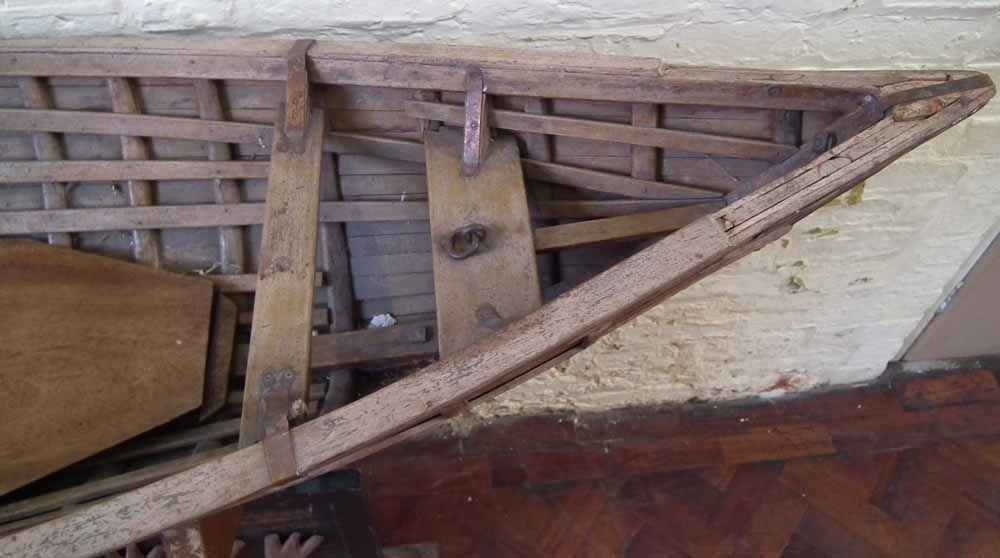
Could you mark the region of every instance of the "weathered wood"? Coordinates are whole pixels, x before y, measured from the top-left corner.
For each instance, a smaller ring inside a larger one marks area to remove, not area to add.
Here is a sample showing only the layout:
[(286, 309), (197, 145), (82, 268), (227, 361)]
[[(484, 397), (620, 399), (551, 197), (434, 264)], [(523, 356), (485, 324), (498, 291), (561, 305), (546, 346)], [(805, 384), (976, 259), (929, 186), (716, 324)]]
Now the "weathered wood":
[[(246, 250), (243, 230), (238, 227), (219, 227), (219, 236), (220, 258), (225, 273), (242, 273), (246, 268)], [(212, 80), (195, 80), (194, 85), (199, 115), (202, 120), (224, 120), (224, 113), (218, 84)], [(235, 180), (218, 178), (213, 183), (213, 192), (216, 203), (222, 204), (242, 202), (242, 197), (239, 185)], [(228, 161), (232, 159), (230, 146), (221, 142), (211, 142), (207, 145), (209, 161)]]
[[(637, 145), (763, 160), (776, 162), (795, 154), (796, 148), (766, 141), (658, 128), (647, 128), (622, 124), (585, 120), (558, 116), (529, 114), (515, 111), (492, 109), (487, 112), (491, 125), (499, 128), (530, 133), (552, 134)], [(414, 117), (441, 121), (454, 126), (462, 126), (464, 118), (462, 108), (450, 104), (410, 101), (405, 105), (406, 112)]]
[(302, 152), (304, 139), (310, 120), (311, 110), (309, 78), (306, 58), (308, 50), (316, 43), (312, 39), (301, 39), (294, 42), (286, 57), (286, 91), (283, 133), (289, 144), (289, 148), (298, 153)]
[[(459, 137), (451, 130), (425, 133), (435, 293), (437, 311), (440, 353), (445, 357), (494, 332), (504, 323), (524, 316), (542, 304), (534, 252), (531, 245), (531, 223), (516, 143), (510, 138), (496, 139), (475, 177), (462, 177), (460, 171), (461, 162)], [(481, 227), (483, 238), (469, 239), (457, 231), (470, 226)], [(456, 253), (470, 250), (465, 258)]]
[[(203, 277), (212, 281), (218, 290), (223, 293), (247, 293), (256, 291), (258, 275), (254, 274), (246, 274), (226, 275), (223, 274), (219, 275), (204, 275)], [(319, 287), (323, 286), (324, 279), (322, 272), (317, 272), (315, 276), (314, 286)]]
[[(312, 305), (314, 293), (315, 259), (320, 199), (320, 182), (322, 159), (322, 142), (326, 121), (322, 111), (316, 110), (311, 114), (302, 154), (276, 149), (272, 150), (271, 171), (258, 276), (258, 289), (255, 302), (239, 445), (246, 447), (262, 439), (273, 425), (264, 423), (268, 419), (262, 406), (262, 382), (266, 374), (291, 372), (294, 377), (286, 395), (288, 405), (308, 398), (310, 371), (309, 365)], [(280, 416), (285, 416), (290, 410), (278, 410)], [(284, 125), (280, 117), (276, 129)]]
[(202, 403), (198, 414), (199, 420), (204, 421), (216, 413), (225, 405), (229, 382), (237, 322), (238, 309), (235, 303), (224, 295), (218, 295), (215, 299), (212, 318)]
[(642, 199), (704, 199), (714, 197), (721, 197), (719, 193), (713, 190), (638, 178), (612, 173), (553, 163), (523, 159), (522, 163), (525, 177), (530, 179), (549, 182), (595, 191)]
[(477, 67), (470, 67), (466, 73), (463, 142), (463, 149), (461, 165), (461, 175), (467, 177), (475, 176), (478, 172), (489, 149), (490, 133), (490, 124), (488, 116), (489, 108), (483, 71)]
[(238, 178), (259, 178), (268, 176), (269, 162), (238, 161), (216, 162), (151, 160), (147, 161), (66, 161), (34, 162), (0, 161), (0, 183), (24, 183), (43, 182), (47, 183), (70, 182), (103, 182), (163, 180), (192, 180)]
[(623, 216), (639, 213), (674, 208), (678, 214), (708, 214), (724, 206), (722, 199), (716, 201), (704, 202), (699, 202), (689, 205), (683, 204), (678, 206), (677, 202), (650, 200), (580, 200), (539, 202), (538, 211), (541, 217), (557, 219), (596, 219)]
[[(135, 207), (117, 207), (57, 210), (40, 210), (4, 212), (0, 224), (0, 235), (23, 235), (56, 232), (76, 232), (112, 230), (187, 228), (250, 225), (262, 223), (264, 218), (264, 203), (242, 203), (236, 204)], [(320, 222), (350, 222), (428, 220), (427, 202), (322, 202), (320, 208)]]
[(208, 339), (212, 288), (207, 281), (165, 273), (113, 259), (22, 240), (1, 240), (0, 245), (0, 314), (6, 317), (0, 330), (6, 348), (0, 354), (0, 420), (5, 424), (0, 445), (0, 492), (4, 493), (164, 423), (201, 405)]
[[(154, 230), (134, 229), (132, 233), (132, 249), (133, 257), (136, 261), (159, 268), (161, 263), (159, 236)], [(135, 93), (129, 80), (121, 77), (109, 77), (107, 83), (114, 112), (136, 114), (141, 113)], [(127, 180), (126, 187), (130, 206), (149, 206), (155, 204), (152, 185), (148, 181), (140, 179)], [(123, 134), (120, 140), (123, 160), (144, 160), (150, 158), (149, 145), (141, 138)]]
[[(655, 181), (658, 177), (659, 171), (659, 154), (655, 147), (633, 145), (631, 149), (632, 153), (632, 176), (636, 178)], [(632, 104), (631, 123), (633, 127), (647, 127), (654, 128), (659, 125), (659, 105), (644, 103)]]
[(534, 235), (534, 247), (539, 252), (565, 248), (590, 245), (604, 242), (627, 240), (663, 234), (683, 227), (702, 214), (697, 211), (679, 211), (677, 207), (667, 209), (609, 218), (584, 221), (538, 228)]
[[(40, 79), (35, 77), (20, 77), (17, 82), (26, 108), (31, 109), (53, 109), (53, 102), (44, 82)], [(40, 161), (55, 161), (65, 159), (65, 154), (59, 139), (54, 133), (39, 132), (32, 135), (34, 149), (36, 158)], [(68, 196), (65, 184), (45, 182), (42, 186), (43, 205), (47, 209), (64, 209), (68, 207)], [(69, 234), (62, 233), (48, 234), (49, 244), (64, 246), (71, 246), (72, 240)]]
[(207, 558), (202, 533), (196, 524), (189, 525), (168, 529), (163, 532), (161, 536), (161, 541), (166, 558)]

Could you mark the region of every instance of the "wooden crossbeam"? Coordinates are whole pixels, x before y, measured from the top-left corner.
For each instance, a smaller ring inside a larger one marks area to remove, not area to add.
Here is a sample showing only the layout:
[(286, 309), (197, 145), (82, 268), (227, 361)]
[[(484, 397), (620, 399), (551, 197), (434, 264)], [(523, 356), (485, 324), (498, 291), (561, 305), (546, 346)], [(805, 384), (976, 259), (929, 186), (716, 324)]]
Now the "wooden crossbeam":
[[(656, 128), (652, 128), (558, 116), (532, 114), (515, 111), (492, 109), (487, 112), (490, 125), (499, 128), (530, 133), (552, 134), (596, 140), (622, 143), (751, 159), (757, 159), (775, 162), (783, 160), (796, 152), (796, 147), (765, 141), (713, 134)], [(464, 121), (463, 107), (448, 104), (417, 101), (407, 101), (404, 106), (406, 113), (417, 118), (441, 121), (453, 126), (462, 126)]]
[(105, 182), (128, 181), (228, 179), (237, 178), (259, 178), (268, 176), (269, 163), (256, 161), (231, 161), (219, 162), (149, 160), (145, 161), (66, 161), (34, 162), (6, 161), (0, 162), (0, 183), (26, 183)]
[(538, 252), (597, 244), (605, 242), (629, 240), (662, 234), (679, 229), (704, 214), (704, 210), (669, 208), (661, 210), (626, 215), (537, 228), (534, 232), (534, 247)]

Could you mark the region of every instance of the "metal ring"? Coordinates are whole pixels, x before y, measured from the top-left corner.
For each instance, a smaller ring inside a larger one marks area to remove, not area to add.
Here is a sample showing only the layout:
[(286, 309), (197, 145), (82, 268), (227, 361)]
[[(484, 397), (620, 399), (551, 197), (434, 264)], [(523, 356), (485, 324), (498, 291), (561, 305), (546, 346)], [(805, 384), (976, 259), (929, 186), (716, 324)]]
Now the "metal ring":
[(443, 244), (446, 252), (451, 259), (458, 260), (465, 259), (477, 253), (486, 239), (487, 235), (487, 231), (486, 227), (480, 224), (475, 223), (456, 229), (452, 234), (448, 241)]

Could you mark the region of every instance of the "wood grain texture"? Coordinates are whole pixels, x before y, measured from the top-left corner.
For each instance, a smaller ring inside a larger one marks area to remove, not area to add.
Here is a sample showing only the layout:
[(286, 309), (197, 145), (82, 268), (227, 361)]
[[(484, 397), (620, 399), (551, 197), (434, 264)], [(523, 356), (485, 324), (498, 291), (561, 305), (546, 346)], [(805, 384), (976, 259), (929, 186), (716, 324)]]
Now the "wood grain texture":
[(310, 379), (309, 363), (314, 291), (315, 261), (321, 186), (322, 144), (325, 127), (324, 112), (315, 109), (311, 115), (301, 154), (275, 148), (272, 153), (262, 245), (242, 413), (240, 440), (241, 447), (252, 445), (263, 437), (261, 402), (261, 381), (266, 371), (292, 370), (295, 376), (288, 399), (290, 403), (308, 398)]
[(0, 492), (6, 492), (163, 423), (200, 405), (208, 339), (212, 288), (210, 282), (159, 272), (107, 258), (22, 241), (0, 240), (0, 307), (5, 318), (0, 330), (6, 348), (0, 354), (4, 400), (0, 412), (5, 427), (0, 452)]
[[(516, 143), (508, 137), (493, 141), (475, 176), (461, 176), (461, 166), (463, 162), (460, 137), (451, 130), (425, 133), (434, 277), (440, 354), (446, 357), (494, 332), (502, 323), (518, 319), (541, 306), (541, 294), (532, 241), (529, 211)], [(448, 255), (448, 248), (455, 230), (474, 224), (485, 226), (486, 237), (480, 250), (467, 258), (457, 260)]]

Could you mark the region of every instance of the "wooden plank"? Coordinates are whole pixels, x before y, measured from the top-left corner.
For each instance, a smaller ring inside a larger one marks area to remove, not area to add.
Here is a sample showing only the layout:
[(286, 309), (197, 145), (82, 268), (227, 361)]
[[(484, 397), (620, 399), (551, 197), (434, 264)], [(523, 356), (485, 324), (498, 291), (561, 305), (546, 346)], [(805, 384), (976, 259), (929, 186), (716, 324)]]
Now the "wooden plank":
[[(538, 115), (512, 111), (493, 109), (488, 112), (488, 119), (494, 127), (523, 132), (560, 135), (654, 147), (779, 162), (797, 152), (793, 147), (766, 141), (692, 132), (643, 127), (549, 115)], [(464, 119), (462, 107), (440, 103), (409, 101), (405, 105), (407, 113), (415, 117), (441, 121), (454, 126), (461, 126)]]
[(51, 247), (30, 241), (4, 240), (0, 242), (0, 313), (8, 318), (0, 328), (7, 349), (0, 355), (0, 419), (5, 424), (0, 445), (0, 493), (4, 493), (175, 418), (201, 405), (211, 305), (211, 284), (198, 279), (165, 273), (105, 257)]
[[(132, 249), (133, 257), (136, 261), (159, 268), (161, 264), (159, 234), (153, 230), (143, 229), (132, 229)], [(140, 113), (139, 104), (128, 78), (110, 77), (107, 82), (114, 112), (136, 114)], [(152, 185), (147, 180), (134, 179), (126, 181), (129, 206), (148, 206), (155, 205)], [(123, 160), (143, 160), (151, 158), (149, 147), (144, 139), (128, 135), (122, 135), (120, 139)]]
[[(264, 218), (264, 203), (241, 203), (237, 204), (94, 208), (80, 209), (13, 211), (0, 213), (0, 235), (25, 235), (55, 232), (78, 232), (111, 230), (189, 228), (261, 224)], [(323, 202), (320, 207), (320, 222), (344, 222), (428, 220), (427, 202), (366, 202)]]
[[(892, 123), (888, 129), (868, 129), (846, 140), (840, 148), (858, 157), (837, 173), (818, 176), (815, 183), (796, 185), (779, 206), (762, 204), (754, 227), (733, 234), (726, 224), (730, 207), (694, 222), (662, 240), (483, 341), (348, 406), (294, 428), (292, 439), (302, 472), (337, 468), (416, 432), (436, 416), (533, 371), (534, 367), (590, 341), (689, 285), (775, 239), (822, 202), (845, 191), (911, 149), (980, 109), (995, 94), (992, 88), (965, 94), (962, 100), (908, 129)], [(0, 539), (0, 558), (44, 558), (98, 554), (237, 502), (263, 494), (271, 488), (260, 443), (131, 492)], [(854, 149), (876, 136), (881, 149), (853, 153)], [(749, 207), (765, 196), (754, 191), (741, 200)], [(812, 171), (817, 163), (812, 163), (800, 172)]]
[[(225, 273), (242, 273), (246, 268), (246, 250), (244, 232), (240, 227), (219, 227), (220, 258)], [(200, 119), (206, 120), (224, 120), (221, 92), (217, 83), (212, 80), (194, 80), (194, 87)], [(226, 178), (216, 178), (213, 184), (213, 193), (215, 202), (221, 204), (236, 203), (243, 202), (239, 184), (234, 180)], [(232, 153), (229, 145), (221, 142), (210, 142), (207, 147), (209, 161), (228, 161), (232, 159)]]
[(549, 182), (595, 191), (642, 199), (703, 199), (721, 196), (714, 188), (700, 187), (642, 179), (628, 176), (567, 165), (524, 159), (522, 163), (525, 177), (530, 179)]
[[(43, 81), (36, 77), (20, 77), (17, 81), (26, 109), (53, 109), (52, 98)], [(65, 154), (61, 143), (55, 134), (44, 132), (31, 134), (36, 158), (40, 161), (55, 161), (65, 159)], [(47, 182), (42, 184), (42, 193), (44, 208), (49, 209), (64, 209), (68, 207), (68, 196), (65, 184)], [(71, 246), (71, 235), (64, 233), (57, 233), (48, 235), (49, 244), (64, 246)]]
[(539, 202), (537, 209), (541, 217), (557, 219), (594, 219), (623, 216), (639, 213), (674, 208), (678, 213), (693, 212), (702, 215), (710, 213), (719, 209), (725, 205), (721, 200), (687, 205), (679, 205), (675, 202), (651, 200), (571, 200), (569, 201), (553, 201)]
[[(256, 274), (237, 274), (233, 275), (205, 275), (204, 278), (211, 280), (217, 289), (223, 293), (247, 293), (256, 291), (258, 278)], [(315, 274), (314, 286), (319, 287), (323, 286), (323, 275), (320, 271)]]
[[(525, 315), (542, 304), (534, 252), (531, 245), (531, 224), (516, 143), (510, 137), (496, 140), (475, 177), (463, 177), (460, 173), (461, 160), (458, 136), (450, 130), (425, 133), (435, 293), (437, 311), (440, 353), (445, 357), (495, 331), (501, 325), (495, 321), (510, 321)], [(463, 259), (456, 259), (448, 254), (455, 230), (475, 224), (485, 228), (484, 250)]]
[(68, 161), (36, 162), (0, 161), (0, 183), (69, 182), (104, 182), (158, 180), (189, 180), (247, 178), (262, 178), (268, 175), (269, 163), (246, 161), (219, 162), (150, 160), (152, 161)]
[(225, 404), (228, 390), (237, 323), (238, 309), (235, 303), (224, 295), (218, 295), (215, 299), (212, 318), (202, 402), (198, 415), (200, 421), (204, 421), (220, 410)]
[(678, 211), (678, 207), (603, 219), (598, 219), (539, 228), (535, 230), (534, 241), (535, 249), (540, 252), (565, 248), (591, 245), (605, 242), (626, 240), (662, 234), (685, 226), (698, 216), (698, 211)]
[[(240, 447), (250, 446), (264, 437), (264, 411), (261, 407), (262, 383), (265, 373), (290, 370), (295, 374), (286, 400), (294, 407), (296, 401), (308, 399), (310, 376), (309, 362), (314, 290), (315, 262), (321, 185), (322, 143), (326, 120), (322, 111), (316, 109), (311, 115), (302, 154), (273, 148), (258, 277), (258, 289), (255, 301), (240, 436)], [(280, 117), (275, 128), (280, 128), (282, 124)]]
[[(659, 154), (655, 147), (633, 145), (631, 148), (632, 152), (632, 176), (636, 178), (655, 181), (658, 177), (659, 171)], [(631, 124), (635, 127), (645, 127), (656, 128), (659, 123), (659, 105), (644, 103), (632, 104)]]

